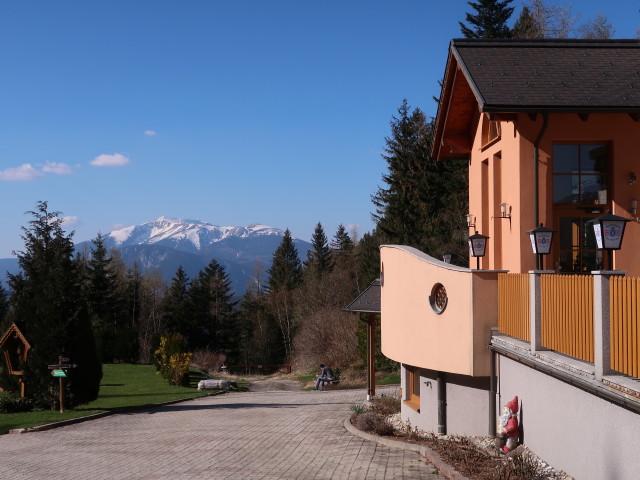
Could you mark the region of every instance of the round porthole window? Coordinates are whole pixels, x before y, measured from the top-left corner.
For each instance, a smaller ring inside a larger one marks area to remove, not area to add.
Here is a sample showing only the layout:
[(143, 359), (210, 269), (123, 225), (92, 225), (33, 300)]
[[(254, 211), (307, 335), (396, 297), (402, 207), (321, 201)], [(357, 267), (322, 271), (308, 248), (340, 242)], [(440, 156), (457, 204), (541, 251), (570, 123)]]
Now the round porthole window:
[(448, 299), (445, 287), (441, 283), (437, 283), (433, 286), (429, 300), (430, 304), (435, 313), (440, 314), (447, 308)]

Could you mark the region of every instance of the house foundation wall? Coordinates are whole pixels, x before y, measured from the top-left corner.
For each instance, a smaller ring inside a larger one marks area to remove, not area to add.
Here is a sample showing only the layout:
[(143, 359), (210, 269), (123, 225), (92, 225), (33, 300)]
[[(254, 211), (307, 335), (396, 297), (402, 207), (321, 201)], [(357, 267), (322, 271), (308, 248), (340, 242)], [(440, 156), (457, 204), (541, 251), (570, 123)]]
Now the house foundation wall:
[(638, 452), (638, 433), (640, 429), (640, 415), (549, 375), (538, 371), (509, 358), (498, 355), (499, 369), (497, 408), (501, 409), (503, 405), (517, 395), (520, 401), (519, 419), (522, 432), (522, 442), (537, 455), (553, 466), (580, 480), (625, 479), (637, 479), (640, 471), (640, 456)]
[[(484, 436), (488, 435), (489, 395), (489, 377), (475, 377), (446, 373), (445, 377), (446, 387), (446, 433), (454, 435), (465, 435)], [(418, 412), (403, 402), (401, 409), (401, 417), (404, 422), (409, 422), (412, 428), (416, 427), (420, 430), (438, 433), (438, 380), (436, 371), (427, 369), (419, 369), (420, 383), (420, 411)], [(406, 379), (406, 370), (402, 365), (403, 392), (407, 392)]]

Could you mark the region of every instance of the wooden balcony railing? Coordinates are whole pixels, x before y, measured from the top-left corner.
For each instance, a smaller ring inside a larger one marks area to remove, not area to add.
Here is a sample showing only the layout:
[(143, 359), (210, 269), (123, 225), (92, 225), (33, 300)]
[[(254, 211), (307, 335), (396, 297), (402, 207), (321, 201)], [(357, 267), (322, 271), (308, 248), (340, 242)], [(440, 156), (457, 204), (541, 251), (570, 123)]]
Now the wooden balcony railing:
[(498, 289), (499, 293), (498, 312), (498, 325), (499, 331), (507, 335), (526, 341), (530, 341), (530, 278), (529, 274), (508, 274), (504, 273), (498, 275)]
[[(596, 379), (617, 372), (640, 379), (640, 278), (623, 277), (623, 272), (605, 272), (592, 275), (561, 275), (536, 272), (529, 274), (501, 274), (498, 278), (498, 325), (500, 332), (531, 343), (532, 351), (548, 349), (595, 364)], [(540, 304), (534, 305), (530, 303), (534, 301), (537, 296)]]
[(588, 275), (541, 275), (541, 334), (542, 346), (589, 362), (594, 362), (593, 290), (593, 277)]
[(639, 368), (640, 360), (640, 304), (639, 300), (640, 292), (640, 278), (615, 277), (610, 280), (610, 314), (611, 342), (611, 369), (638, 378), (640, 374)]

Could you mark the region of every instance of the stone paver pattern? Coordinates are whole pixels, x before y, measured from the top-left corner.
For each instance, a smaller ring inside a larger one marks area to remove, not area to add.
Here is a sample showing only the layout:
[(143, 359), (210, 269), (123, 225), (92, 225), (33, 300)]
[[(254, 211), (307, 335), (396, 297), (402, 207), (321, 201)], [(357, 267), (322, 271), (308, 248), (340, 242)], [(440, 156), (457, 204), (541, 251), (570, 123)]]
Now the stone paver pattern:
[(362, 402), (366, 395), (362, 389), (300, 392), (280, 391), (233, 393), (208, 397), (147, 410), (114, 415), (46, 431), (0, 436), (0, 478), (14, 479), (115, 480), (125, 479), (150, 480), (241, 479), (245, 480), (288, 479), (420, 479), (441, 480), (446, 478), (416, 452), (388, 447), (353, 435), (345, 430), (342, 422), (351, 414), (350, 405)]

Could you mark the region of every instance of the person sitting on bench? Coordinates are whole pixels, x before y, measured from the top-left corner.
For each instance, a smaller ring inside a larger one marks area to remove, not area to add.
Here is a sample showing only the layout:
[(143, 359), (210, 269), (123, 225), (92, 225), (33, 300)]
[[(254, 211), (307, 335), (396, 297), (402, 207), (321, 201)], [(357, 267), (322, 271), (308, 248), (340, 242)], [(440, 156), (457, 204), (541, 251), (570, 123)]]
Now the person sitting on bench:
[(321, 375), (317, 377), (315, 388), (317, 391), (320, 385), (321, 384), (324, 388), (325, 382), (330, 382), (334, 380), (334, 374), (331, 367), (325, 365), (321, 363), (320, 365), (321, 371)]

